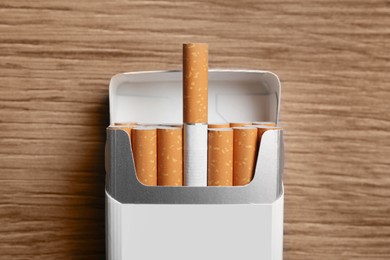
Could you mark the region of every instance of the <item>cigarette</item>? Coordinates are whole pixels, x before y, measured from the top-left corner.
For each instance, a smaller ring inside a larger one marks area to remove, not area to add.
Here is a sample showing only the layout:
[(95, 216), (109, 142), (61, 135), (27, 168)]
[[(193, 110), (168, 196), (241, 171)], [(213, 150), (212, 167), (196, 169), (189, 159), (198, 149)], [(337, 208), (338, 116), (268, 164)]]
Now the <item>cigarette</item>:
[(208, 45), (200, 43), (189, 43), (183, 45), (183, 110), (184, 132), (184, 182), (186, 186), (207, 186), (207, 133), (208, 111)]
[(250, 183), (253, 178), (256, 162), (257, 148), (258, 132), (257, 128), (253, 127), (234, 127), (233, 130), (233, 186), (242, 186)]
[(233, 186), (233, 130), (230, 128), (218, 128), (216, 129), (209, 129), (208, 134), (208, 186)]
[(232, 122), (231, 124), (230, 122), (230, 127), (241, 127), (251, 125), (253, 124), (250, 122)]
[(208, 124), (208, 127), (209, 129), (214, 128), (229, 128), (230, 126), (230, 124), (228, 123), (222, 123), (218, 124), (212, 123), (214, 124)]
[(159, 127), (157, 130), (157, 184), (160, 186), (183, 186), (183, 170), (182, 162), (183, 164), (182, 156), (183, 158), (182, 149), (182, 128), (176, 127)]
[(271, 121), (266, 121), (262, 122), (253, 122), (252, 125), (260, 125), (267, 126), (271, 126), (275, 127), (276, 125), (276, 123)]
[(157, 186), (157, 152), (156, 129), (149, 127), (136, 127), (132, 129), (131, 139), (132, 141), (132, 147), (136, 173), (138, 180), (143, 184), (147, 186)]

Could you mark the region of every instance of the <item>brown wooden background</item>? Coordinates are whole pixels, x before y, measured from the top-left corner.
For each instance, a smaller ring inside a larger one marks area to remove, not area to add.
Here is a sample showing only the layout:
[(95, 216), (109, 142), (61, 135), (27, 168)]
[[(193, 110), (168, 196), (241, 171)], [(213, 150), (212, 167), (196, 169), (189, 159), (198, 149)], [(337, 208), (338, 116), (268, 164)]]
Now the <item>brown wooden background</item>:
[(390, 1), (381, 0), (311, 1), (286, 0), (248, 1), (205, 0), (189, 1), (125, 1), (0, 0), (0, 259), (104, 259), (104, 154), (105, 128), (108, 123), (108, 84), (111, 76), (119, 72), (162, 69), (181, 69), (181, 43), (188, 41), (208, 42), (210, 46), (210, 67), (266, 69), (278, 73), (282, 82), (282, 123), (286, 130), (285, 205), (285, 259), (390, 259), (390, 249)]

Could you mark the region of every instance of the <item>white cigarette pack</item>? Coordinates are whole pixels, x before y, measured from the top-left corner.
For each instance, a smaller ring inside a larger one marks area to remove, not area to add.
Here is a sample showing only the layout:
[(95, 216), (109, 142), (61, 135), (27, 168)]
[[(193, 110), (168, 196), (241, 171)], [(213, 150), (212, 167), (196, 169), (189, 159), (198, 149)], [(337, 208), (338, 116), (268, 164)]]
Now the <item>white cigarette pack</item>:
[[(137, 180), (129, 137), (125, 131), (108, 127), (106, 147), (106, 246), (107, 260), (198, 260), (202, 259), (245, 260), (281, 260), (283, 256), (283, 219), (284, 197), (282, 178), (284, 155), (282, 130), (269, 130), (263, 135), (258, 155), (254, 179), (247, 186), (219, 187), (184, 187), (144, 186)], [(182, 124), (182, 71), (153, 71), (118, 74), (111, 79), (109, 90), (110, 108), (110, 124), (117, 122), (135, 122), (149, 124)], [(281, 90), (279, 79), (275, 74), (265, 71), (241, 70), (209, 70), (209, 123), (269, 121), (278, 122)]]

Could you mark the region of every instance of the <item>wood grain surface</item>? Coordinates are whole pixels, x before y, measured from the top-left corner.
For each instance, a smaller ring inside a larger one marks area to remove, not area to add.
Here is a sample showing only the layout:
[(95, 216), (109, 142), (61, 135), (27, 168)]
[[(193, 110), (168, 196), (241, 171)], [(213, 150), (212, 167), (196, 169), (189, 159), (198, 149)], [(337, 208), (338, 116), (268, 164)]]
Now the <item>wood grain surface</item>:
[(210, 43), (210, 68), (245, 68), (270, 70), (278, 74), (282, 82), (282, 98), (281, 121), (286, 130), (285, 201), (285, 259), (390, 259), (390, 35), (390, 0), (331, 0), (299, 1), (295, 0), (257, 1), (248, 0), (146, 1), (113, 0), (109, 1), (0, 0), (0, 259), (104, 259), (104, 154), (105, 128), (108, 124), (108, 84), (111, 77), (118, 72), (181, 68), (181, 43), (189, 41)]

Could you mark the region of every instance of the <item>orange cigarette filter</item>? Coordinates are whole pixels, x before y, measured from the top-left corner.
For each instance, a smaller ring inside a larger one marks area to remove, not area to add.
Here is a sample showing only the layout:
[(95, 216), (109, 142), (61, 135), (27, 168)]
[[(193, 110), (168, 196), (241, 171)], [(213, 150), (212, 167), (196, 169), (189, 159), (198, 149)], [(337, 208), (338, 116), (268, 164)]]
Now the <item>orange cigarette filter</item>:
[(231, 124), (230, 122), (230, 127), (241, 127), (251, 125), (253, 124), (250, 122), (232, 122)]
[(208, 119), (208, 45), (203, 43), (188, 43), (183, 45), (183, 121), (190, 124), (197, 123), (207, 123)]
[(229, 128), (219, 128), (217, 129), (209, 129), (208, 134), (208, 186), (233, 186), (233, 130)]
[(136, 173), (138, 180), (143, 184), (147, 186), (156, 186), (157, 184), (157, 136), (155, 128), (145, 127), (136, 127), (132, 129), (131, 139), (132, 141), (132, 147)]
[(258, 132), (257, 128), (253, 127), (237, 127), (233, 129), (234, 148), (233, 151), (233, 186), (241, 186), (250, 183), (253, 178), (256, 163)]
[(230, 126), (230, 124), (228, 123), (222, 123), (220, 124), (208, 124), (208, 128), (229, 128)]
[(182, 128), (176, 127), (162, 127), (157, 129), (157, 161), (158, 165), (157, 172), (157, 182), (159, 186), (183, 186), (183, 165)]

